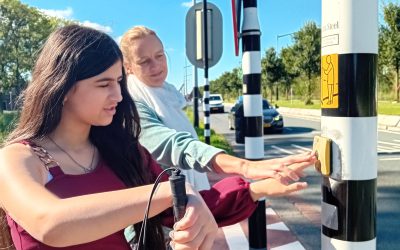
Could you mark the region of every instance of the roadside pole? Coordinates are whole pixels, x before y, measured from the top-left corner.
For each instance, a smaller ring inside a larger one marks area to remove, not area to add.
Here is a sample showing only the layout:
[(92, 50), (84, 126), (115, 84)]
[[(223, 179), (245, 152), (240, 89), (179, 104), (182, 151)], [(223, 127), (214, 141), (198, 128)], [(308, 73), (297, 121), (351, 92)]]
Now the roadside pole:
[(193, 66), (193, 79), (194, 85), (193, 92), (194, 110), (194, 126), (195, 128), (199, 128), (199, 117), (198, 106), (199, 98), (198, 79), (198, 73), (197, 66)]
[[(217, 6), (204, 0), (202, 3), (195, 4), (188, 10), (185, 21), (186, 49), (186, 54), (188, 59), (195, 67), (194, 71), (195, 83), (195, 96), (198, 96), (197, 80), (197, 68), (204, 68), (204, 96), (203, 94), (204, 127), (205, 143), (210, 144), (210, 118), (209, 95), (209, 89), (208, 70), (218, 62), (222, 55), (222, 15)], [(196, 110), (197, 101), (195, 97), (195, 110)], [(196, 113), (195, 111), (195, 119), (196, 121)]]
[[(195, 65), (193, 65), (193, 81), (194, 85), (193, 90), (193, 98), (194, 104), (193, 108), (194, 116), (194, 126), (195, 128), (199, 128), (199, 121), (198, 104), (199, 98), (198, 79), (198, 73), (197, 66)], [(193, 0), (193, 7), (196, 3), (196, 0)]]
[(204, 98), (203, 98), (205, 110), (204, 111), (204, 134), (205, 142), (206, 144), (210, 144), (210, 134), (211, 136), (210, 127), (210, 119), (209, 98), (209, 90), (208, 69), (208, 36), (207, 13), (207, 1), (203, 0), (203, 36), (204, 54), (203, 58), (204, 66)]
[[(245, 127), (244, 135), (245, 137), (245, 158), (249, 160), (260, 160), (264, 158), (263, 122), (262, 109), (261, 82), (261, 64), (260, 37), (261, 33), (258, 19), (257, 0), (243, 0), (243, 7), (242, 42), (242, 60), (243, 82), (243, 103)], [(260, 249), (266, 249), (266, 220), (265, 199), (259, 201), (257, 208), (249, 219), (249, 249), (253, 250)]]
[(376, 196), (377, 174), (377, 123), (376, 100), (376, 87), (378, 40), (378, 0), (322, 0), (321, 53), (321, 126), (322, 136), (331, 139), (331, 168), (328, 175), (323, 177), (321, 217), (322, 228), (321, 233), (321, 245), (323, 250), (340, 249), (346, 249), (367, 250), (376, 249)]

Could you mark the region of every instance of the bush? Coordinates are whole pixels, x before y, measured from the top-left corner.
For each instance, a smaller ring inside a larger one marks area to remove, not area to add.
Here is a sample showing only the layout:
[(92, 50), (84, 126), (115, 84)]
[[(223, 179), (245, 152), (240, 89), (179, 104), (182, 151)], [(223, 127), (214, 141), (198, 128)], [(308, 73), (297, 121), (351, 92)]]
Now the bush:
[(4, 139), (14, 128), (18, 120), (19, 114), (17, 111), (5, 111), (2, 113), (0, 113), (0, 141), (2, 142)]

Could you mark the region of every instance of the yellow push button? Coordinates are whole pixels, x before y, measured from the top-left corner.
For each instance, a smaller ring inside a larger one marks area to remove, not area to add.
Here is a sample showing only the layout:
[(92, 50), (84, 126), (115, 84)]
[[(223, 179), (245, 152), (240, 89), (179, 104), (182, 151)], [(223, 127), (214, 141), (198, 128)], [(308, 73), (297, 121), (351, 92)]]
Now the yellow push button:
[(317, 156), (318, 161), (315, 163), (315, 167), (317, 171), (318, 171), (323, 175), (328, 177), (331, 173), (331, 139), (324, 137), (320, 136), (316, 136), (314, 137), (313, 146), (313, 151), (315, 151)]

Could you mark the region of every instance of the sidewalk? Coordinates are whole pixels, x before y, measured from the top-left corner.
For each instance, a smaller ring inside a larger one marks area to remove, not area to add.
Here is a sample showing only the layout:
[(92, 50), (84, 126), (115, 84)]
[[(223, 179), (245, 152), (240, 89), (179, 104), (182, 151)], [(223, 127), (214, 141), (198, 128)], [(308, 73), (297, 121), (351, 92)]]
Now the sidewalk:
[[(320, 119), (321, 115), (321, 110), (317, 109), (307, 109), (293, 108), (282, 107), (278, 108), (278, 110), (281, 114), (285, 115), (286, 114), (292, 116), (303, 117), (307, 117), (316, 119)], [(396, 132), (400, 132), (400, 116), (390, 115), (378, 115), (378, 129), (386, 130)]]
[[(266, 201), (267, 241), (267, 250), (301, 250), (310, 249), (304, 247), (296, 236), (283, 221), (281, 217), (272, 209), (271, 203), (272, 201)], [(248, 221), (247, 219), (239, 223), (219, 229), (216, 239), (212, 248), (212, 250), (243, 250), (249, 248)], [(314, 223), (316, 228), (319, 230), (320, 217), (320, 213), (317, 208), (314, 208), (300, 201), (299, 202), (295, 196), (289, 197), (293, 203), (297, 203), (297, 209), (304, 212), (303, 216), (307, 216), (313, 220), (306, 223)], [(210, 185), (224, 177), (224, 175), (209, 173)], [(317, 235), (319, 236), (319, 231), (316, 231)]]

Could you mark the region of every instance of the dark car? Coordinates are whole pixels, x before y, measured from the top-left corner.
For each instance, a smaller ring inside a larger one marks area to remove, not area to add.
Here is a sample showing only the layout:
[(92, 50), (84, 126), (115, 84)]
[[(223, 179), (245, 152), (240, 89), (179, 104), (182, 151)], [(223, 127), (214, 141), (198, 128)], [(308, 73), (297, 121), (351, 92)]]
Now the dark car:
[[(269, 131), (273, 131), (275, 132), (282, 133), (284, 125), (283, 118), (281, 114), (272, 106), (269, 103), (266, 99), (263, 99), (263, 123), (264, 133), (267, 133)], [(228, 119), (229, 127), (230, 130), (236, 129), (235, 126), (235, 114), (237, 109), (242, 105), (243, 105), (243, 100), (239, 97), (235, 104), (231, 109), (228, 115)]]

